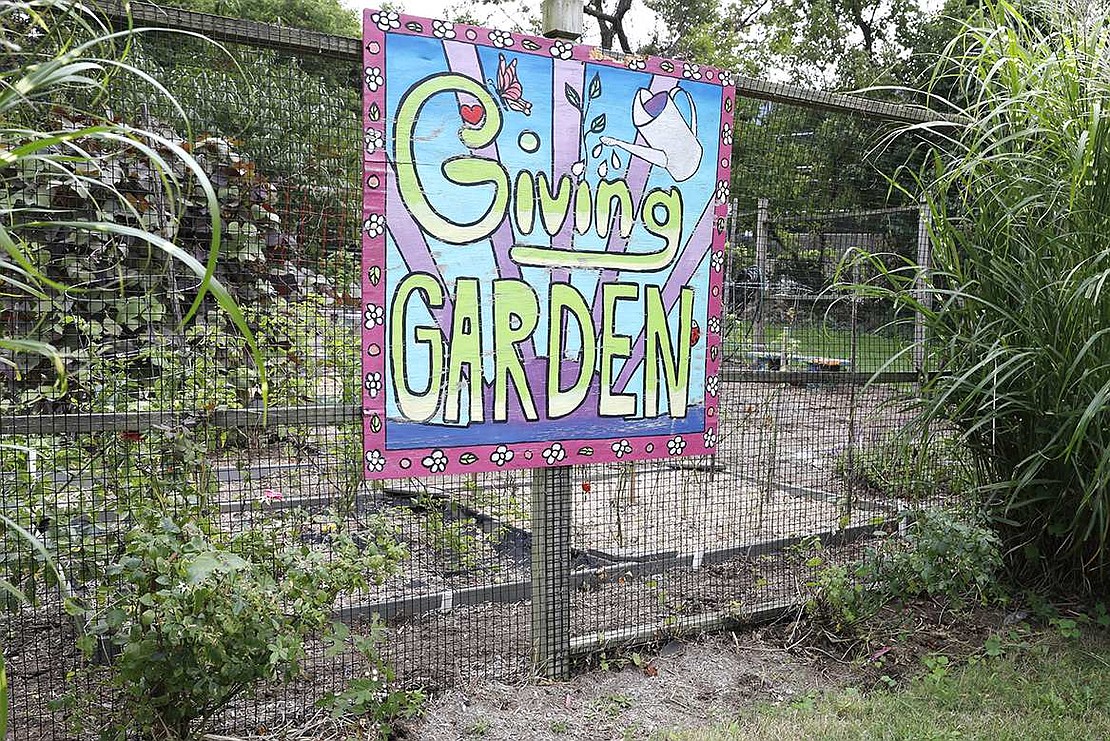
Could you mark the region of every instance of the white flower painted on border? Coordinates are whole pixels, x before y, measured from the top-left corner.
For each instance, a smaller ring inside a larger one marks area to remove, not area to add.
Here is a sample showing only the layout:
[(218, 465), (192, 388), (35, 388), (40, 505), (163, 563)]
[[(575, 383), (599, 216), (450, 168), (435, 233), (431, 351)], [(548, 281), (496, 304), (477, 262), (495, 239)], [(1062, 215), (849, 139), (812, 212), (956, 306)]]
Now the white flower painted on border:
[(383, 387), (383, 380), (381, 372), (371, 372), (366, 375), (365, 382), (365, 386), (368, 393), (371, 398), (375, 398), (381, 391)]
[(642, 71), (646, 69), (646, 63), (644, 59), (636, 57), (628, 57), (626, 63), (629, 69), (637, 71)]
[(696, 64), (683, 63), (683, 77), (689, 79), (700, 80), (702, 76), (700, 66)]
[(442, 473), (446, 468), (448, 462), (448, 458), (441, 449), (434, 449), (430, 455), (424, 457), (421, 462), (424, 467), (428, 469), (431, 473)]
[(573, 51), (573, 45), (567, 41), (561, 40), (555, 40), (549, 51), (552, 56), (559, 59), (567, 60), (571, 58)]
[(549, 447), (542, 451), (542, 455), (548, 464), (549, 466), (566, 459), (566, 451), (559, 442), (555, 442)]
[(505, 445), (498, 445), (496, 449), (490, 454), (490, 461), (499, 467), (503, 466), (514, 458), (515, 453)]
[(706, 391), (710, 396), (717, 397), (719, 390), (719, 376), (713, 375), (706, 378)]
[(719, 317), (713, 316), (715, 317), (710, 317), (707, 323), (708, 329), (710, 333), (716, 335), (720, 333), (721, 329), (721, 323)]
[(721, 139), (723, 144), (730, 147), (733, 143), (733, 132), (731, 124), (725, 123), (721, 130)]
[(728, 70), (721, 70), (718, 74), (718, 78), (722, 85), (727, 87), (733, 85), (734, 78), (732, 72)]
[(492, 44), (499, 48), (505, 48), (513, 46), (514, 42), (511, 33), (498, 29), (494, 29), (489, 32), (489, 39)]
[(611, 448), (617, 458), (621, 458), (625, 455), (631, 453), (633, 449), (631, 445), (627, 439), (622, 439), (612, 444)]
[(444, 20), (434, 19), (433, 22), (433, 33), (437, 38), (450, 39), (454, 39), (456, 36), (453, 23)]
[(727, 181), (719, 181), (717, 185), (716, 194), (716, 198), (719, 203), (726, 203), (730, 194), (730, 183)]
[(384, 132), (378, 130), (373, 128), (367, 128), (364, 135), (364, 140), (365, 150), (367, 154), (372, 154), (384, 147), (385, 141)]
[(703, 435), (706, 448), (711, 448), (715, 447), (717, 441), (716, 432), (716, 428), (710, 427), (705, 430)]
[(363, 230), (369, 237), (374, 238), (379, 236), (384, 232), (385, 226), (385, 217), (381, 214), (370, 214), (363, 223)]
[(376, 326), (384, 324), (384, 307), (376, 304), (367, 304), (364, 317), (364, 325), (366, 329), (371, 329)]
[(371, 66), (365, 69), (365, 82), (366, 86), (371, 92), (375, 92), (384, 85), (384, 77), (380, 67)]
[(712, 253), (711, 262), (712, 269), (716, 272), (721, 272), (724, 266), (724, 262), (725, 260), (723, 251), (716, 251)]
[(675, 456), (682, 454), (687, 444), (685, 440), (680, 436), (676, 436), (667, 441), (667, 447), (670, 455)]
[(368, 470), (378, 472), (383, 471), (385, 466), (385, 459), (382, 453), (377, 450), (369, 450), (365, 455), (366, 466)]
[(371, 20), (381, 31), (386, 32), (400, 27), (399, 14), (393, 11), (379, 11), (371, 15)]

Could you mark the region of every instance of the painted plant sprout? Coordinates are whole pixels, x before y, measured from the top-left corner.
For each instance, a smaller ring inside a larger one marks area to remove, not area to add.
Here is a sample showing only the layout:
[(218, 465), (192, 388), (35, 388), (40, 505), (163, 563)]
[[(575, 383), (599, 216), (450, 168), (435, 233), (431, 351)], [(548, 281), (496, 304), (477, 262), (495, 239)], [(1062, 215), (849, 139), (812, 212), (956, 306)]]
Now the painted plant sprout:
[(717, 441), (717, 372), (720, 362), (721, 269), (729, 175), (732, 114), (735, 94), (726, 72), (653, 58), (612, 59), (570, 43), (368, 10), (365, 37), (364, 331), (363, 344), (366, 471), (370, 477), (408, 476), (712, 454)]

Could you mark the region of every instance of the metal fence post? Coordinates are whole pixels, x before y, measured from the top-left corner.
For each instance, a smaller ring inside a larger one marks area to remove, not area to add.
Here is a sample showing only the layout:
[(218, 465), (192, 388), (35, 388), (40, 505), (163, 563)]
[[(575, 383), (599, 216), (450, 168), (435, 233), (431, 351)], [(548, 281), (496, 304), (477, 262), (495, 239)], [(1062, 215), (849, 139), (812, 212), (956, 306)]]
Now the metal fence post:
[(532, 475), (532, 542), (531, 565), (531, 602), (533, 658), (537, 673), (548, 678), (561, 679), (569, 676), (571, 592), (570, 546), (571, 534), (571, 466), (534, 469)]
[[(917, 301), (927, 306), (932, 304), (926, 290), (925, 281), (931, 266), (931, 242), (929, 233), (931, 213), (925, 195), (919, 197), (919, 215), (917, 249), (917, 274), (914, 285), (914, 296)], [(920, 373), (924, 370), (925, 354), (925, 326), (923, 314), (919, 311), (915, 313), (914, 326), (914, 347), (913, 352), (914, 370)]]
[(765, 314), (769, 285), (767, 272), (768, 264), (769, 232), (769, 199), (760, 197), (757, 201), (757, 213), (755, 238), (756, 260), (756, 267), (758, 275), (758, 302), (753, 323), (752, 341), (754, 350), (762, 353), (765, 340)]

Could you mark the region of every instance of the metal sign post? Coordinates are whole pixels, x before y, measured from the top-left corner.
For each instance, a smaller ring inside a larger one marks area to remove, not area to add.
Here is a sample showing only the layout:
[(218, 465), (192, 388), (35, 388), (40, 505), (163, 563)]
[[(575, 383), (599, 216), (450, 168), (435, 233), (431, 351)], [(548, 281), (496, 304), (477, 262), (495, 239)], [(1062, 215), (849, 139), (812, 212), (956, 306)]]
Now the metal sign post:
[[(572, 466), (558, 466), (552, 468), (534, 469), (532, 475), (531, 615), (533, 660), (537, 674), (553, 679), (565, 679), (570, 675), (571, 602), (570, 547), (572, 516)], [(581, 36), (584, 17), (581, 0), (543, 0), (543, 32), (546, 37), (575, 41)]]

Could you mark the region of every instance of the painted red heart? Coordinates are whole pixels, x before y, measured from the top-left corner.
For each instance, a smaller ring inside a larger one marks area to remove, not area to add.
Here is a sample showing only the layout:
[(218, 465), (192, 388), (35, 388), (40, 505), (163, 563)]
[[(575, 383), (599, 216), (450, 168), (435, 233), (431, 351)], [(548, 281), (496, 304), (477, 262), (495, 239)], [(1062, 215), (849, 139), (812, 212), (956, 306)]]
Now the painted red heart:
[(460, 112), (461, 116), (465, 122), (471, 125), (476, 125), (484, 118), (484, 109), (481, 104), (469, 105), (460, 105)]

